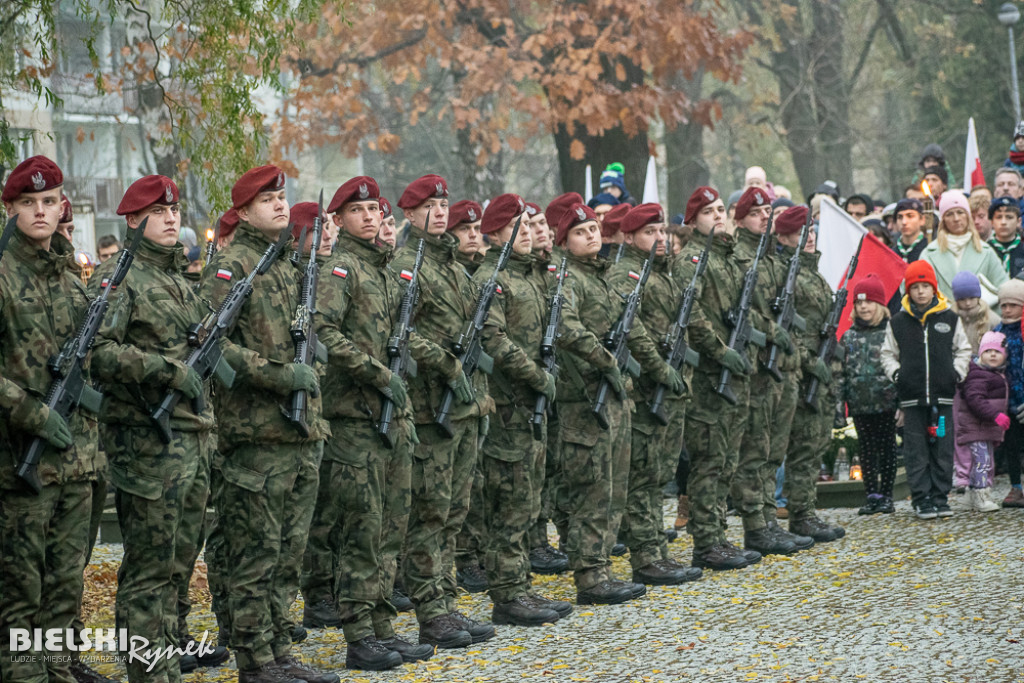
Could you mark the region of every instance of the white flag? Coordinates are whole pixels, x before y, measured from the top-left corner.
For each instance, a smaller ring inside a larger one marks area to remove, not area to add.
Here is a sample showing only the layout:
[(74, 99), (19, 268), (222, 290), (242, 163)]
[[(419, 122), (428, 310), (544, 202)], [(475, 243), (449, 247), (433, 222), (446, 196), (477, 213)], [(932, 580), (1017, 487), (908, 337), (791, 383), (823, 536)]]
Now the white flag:
[(869, 232), (841, 208), (829, 197), (824, 197), (821, 202), (817, 238), (817, 249), (821, 254), (817, 268), (834, 291), (839, 287), (853, 255), (856, 251), (864, 234)]
[(647, 167), (644, 188), (642, 198), (642, 203), (653, 203), (660, 204), (655, 157), (651, 155)]
[(588, 203), (593, 196), (592, 179), (592, 172), (591, 165), (587, 163), (585, 171), (585, 183), (584, 202)]
[(964, 192), (969, 195), (973, 187), (978, 186), (985, 185), (985, 178), (982, 170), (979, 151), (974, 120), (972, 116), (969, 120), (965, 156), (964, 179)]

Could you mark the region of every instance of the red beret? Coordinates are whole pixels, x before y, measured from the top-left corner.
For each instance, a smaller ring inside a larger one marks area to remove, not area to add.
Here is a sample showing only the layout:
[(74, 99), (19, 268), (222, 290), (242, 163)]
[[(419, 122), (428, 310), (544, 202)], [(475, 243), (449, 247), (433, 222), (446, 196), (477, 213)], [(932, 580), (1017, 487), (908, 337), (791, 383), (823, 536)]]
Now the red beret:
[(307, 228), (307, 234), (311, 233), (312, 227), (317, 215), (318, 205), (316, 202), (301, 202), (291, 207), (290, 218), (290, 222), (292, 225), (292, 236), (297, 239), (301, 233), (303, 228)]
[(393, 216), (393, 209), (391, 203), (387, 199), (383, 197), (379, 197), (378, 201), (382, 214), (382, 218), (386, 219), (387, 218)]
[(908, 265), (905, 272), (905, 283), (908, 291), (913, 284), (923, 282), (931, 285), (933, 289), (938, 290), (935, 273), (931, 264), (923, 260), (917, 260)]
[(66, 196), (62, 194), (62, 214), (58, 222), (59, 223), (65, 223), (73, 221), (73, 210), (71, 202)]
[(545, 216), (549, 225), (556, 228), (559, 226), (563, 213), (571, 208), (575, 204), (585, 204), (583, 197), (578, 192), (569, 192), (558, 196), (551, 201), (545, 210)]
[(887, 301), (885, 297), (885, 290), (882, 282), (879, 277), (871, 273), (858, 282), (854, 289), (854, 302), (863, 300), (872, 301), (882, 305), (887, 305)]
[(155, 204), (169, 205), (179, 202), (179, 194), (177, 186), (170, 178), (160, 175), (148, 175), (134, 182), (125, 193), (116, 211), (117, 215), (126, 215), (138, 212)]
[(447, 230), (451, 230), (461, 224), (468, 223), (473, 223), (482, 220), (483, 210), (480, 204), (471, 200), (460, 200), (450, 207), (449, 212)]
[(663, 209), (659, 204), (653, 203), (645, 203), (632, 208), (621, 221), (620, 230), (623, 233), (632, 233), (640, 229), (649, 224), (656, 223), (665, 223), (665, 217)]
[(540, 206), (534, 203), (526, 202), (526, 211), (529, 217), (532, 218), (542, 212)]
[(761, 188), (751, 186), (742, 195), (737, 203), (734, 215), (734, 220), (739, 221), (746, 217), (754, 206), (770, 206), (771, 200), (765, 190)]
[(695, 190), (687, 202), (684, 217), (685, 224), (691, 225), (696, 218), (698, 213), (705, 207), (719, 199), (720, 195), (715, 189), (708, 186), (701, 186)]
[(51, 160), (44, 156), (38, 155), (29, 158), (22, 162), (11, 172), (4, 186), (0, 201), (10, 202), (24, 193), (31, 193), (40, 192), (58, 187), (63, 184), (63, 175), (59, 167)]
[(281, 169), (273, 165), (266, 165), (251, 169), (241, 176), (231, 190), (232, 208), (239, 209), (251, 202), (261, 191), (277, 191), (285, 188), (285, 174)]
[(427, 174), (409, 184), (402, 194), (398, 202), (399, 207), (405, 209), (414, 209), (424, 203), (429, 198), (445, 198), (449, 197), (447, 184), (444, 178), (435, 174)]
[(485, 211), (482, 221), (481, 230), (482, 234), (489, 234), (501, 229), (526, 211), (526, 203), (519, 195), (508, 193), (500, 195), (492, 200)]
[(378, 184), (371, 176), (357, 176), (347, 181), (338, 188), (327, 208), (327, 213), (334, 213), (341, 209), (343, 205), (349, 202), (379, 200), (380, 192)]
[(234, 233), (239, 223), (239, 217), (235, 209), (229, 209), (219, 220), (219, 237), (227, 237)]
[(582, 203), (576, 203), (563, 212), (558, 227), (556, 234), (556, 244), (560, 245), (564, 243), (570, 230), (577, 225), (590, 221), (597, 221), (597, 215), (591, 208)]
[(774, 219), (774, 230), (777, 235), (790, 235), (800, 232), (806, 222), (809, 210), (807, 206), (801, 205), (787, 208), (784, 212)]
[(633, 207), (627, 203), (623, 203), (615, 206), (606, 213), (602, 219), (601, 228), (602, 237), (606, 238), (610, 238), (620, 231), (623, 220)]

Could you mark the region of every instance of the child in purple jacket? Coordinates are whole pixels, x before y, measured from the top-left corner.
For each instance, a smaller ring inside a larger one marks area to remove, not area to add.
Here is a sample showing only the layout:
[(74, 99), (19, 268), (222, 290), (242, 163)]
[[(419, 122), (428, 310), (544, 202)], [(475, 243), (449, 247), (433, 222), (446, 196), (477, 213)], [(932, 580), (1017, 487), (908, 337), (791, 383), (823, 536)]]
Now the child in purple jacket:
[(1008, 386), (1004, 371), (1006, 361), (1005, 336), (999, 332), (987, 332), (982, 336), (978, 357), (971, 365), (954, 398), (955, 440), (955, 457), (957, 469), (969, 467), (968, 480), (969, 485), (968, 506), (976, 510), (986, 512), (998, 510), (1000, 506), (989, 498), (993, 479), (994, 448), (1003, 441), (1003, 435), (1010, 425), (1008, 411)]

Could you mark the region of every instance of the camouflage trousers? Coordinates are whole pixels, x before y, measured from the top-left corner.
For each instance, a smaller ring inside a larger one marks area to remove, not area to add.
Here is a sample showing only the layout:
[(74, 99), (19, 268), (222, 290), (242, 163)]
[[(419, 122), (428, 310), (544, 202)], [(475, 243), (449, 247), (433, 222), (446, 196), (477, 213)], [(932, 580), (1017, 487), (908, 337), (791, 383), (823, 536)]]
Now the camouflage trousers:
[[(780, 428), (776, 416), (785, 383), (776, 382), (767, 371), (759, 371), (749, 379), (751, 399), (747, 408), (747, 422), (739, 450), (738, 459), (730, 490), (733, 505), (742, 519), (744, 531), (753, 531), (764, 528), (767, 524), (764, 513), (764, 478), (768, 471), (771, 458), (771, 434)], [(771, 475), (774, 482), (774, 468)]]
[(454, 574), (454, 561), (456, 538), (468, 514), (473, 477), (477, 462), (478, 417), (452, 420), (453, 438), (448, 438), (441, 428), (432, 423), (417, 425), (416, 429), (420, 442), (414, 449), (412, 465), (412, 497), (403, 565), (405, 590), (415, 605), (418, 621), (423, 623), (454, 610), (457, 587)]
[[(488, 532), (484, 517), (484, 476), (478, 465), (474, 472), (469, 509), (461, 530), (456, 538), (455, 567), (459, 569), (475, 565), (483, 565), (484, 544)], [(489, 434), (486, 441), (491, 440)]]
[(44, 486), (38, 495), (19, 490), (0, 490), (0, 634), (0, 678), (8, 682), (44, 683), (48, 681), (75, 683), (68, 669), (69, 650), (11, 652), (10, 629), (69, 629), (75, 618), (82, 598), (84, 569), (89, 551), (89, 524), (94, 486), (88, 480)]
[(221, 455), (218, 465), (223, 479), (214, 502), (217, 512), (231, 632), (230, 638), (239, 670), (255, 669), (290, 654), (293, 623), (290, 609), (297, 595), (304, 551), (318, 487), (318, 471), (323, 451), (323, 441), (298, 444), (243, 444)]
[[(332, 438), (327, 442), (320, 468), (320, 485), (303, 563), (302, 592), (307, 603), (325, 599), (333, 600), (341, 616), (346, 640), (351, 643), (371, 635), (386, 639), (394, 634), (390, 621), (398, 614), (389, 601), (394, 579), (396, 558), (406, 531), (410, 501), (411, 454), (408, 439), (399, 439), (393, 451), (383, 445), (373, 422), (365, 420), (337, 419), (331, 421)], [(386, 586), (385, 574), (389, 576), (391, 584)]]
[(681, 449), (686, 410), (686, 403), (682, 400), (665, 401), (664, 410), (670, 424), (664, 427), (650, 414), (646, 403), (639, 403), (632, 420), (629, 479), (626, 507), (619, 535), (630, 551), (630, 563), (634, 570), (645, 567), (655, 561), (669, 558), (664, 528), (662, 493), (664, 487), (674, 476)]
[(796, 410), (800, 383), (798, 371), (783, 374), (784, 379), (772, 423), (769, 456), (761, 473), (762, 493), (762, 513), (767, 525), (777, 521), (777, 506), (775, 494), (777, 486), (777, 471), (786, 459), (790, 441), (791, 432)]
[(198, 554), (197, 546), (209, 489), (206, 465), (210, 460), (216, 439), (211, 433), (174, 431), (171, 444), (164, 445), (152, 429), (104, 425), (103, 435), (110, 461), (110, 477), (116, 488), (115, 502), (125, 551), (118, 572), (116, 607), (117, 626), (149, 641), (149, 653), (156, 655), (155, 666), (140, 660), (126, 662), (129, 681), (181, 681), (178, 657), (169, 658), (156, 654), (168, 646), (179, 647), (178, 598), (182, 586), (186, 592), (192, 564)]
[(560, 435), (558, 418), (549, 417), (546, 430), (546, 439), (543, 475), (540, 484), (540, 505), (535, 518), (531, 522), (527, 543), (529, 549), (541, 548), (550, 542), (548, 535), (548, 521), (553, 520), (562, 539), (567, 529), (567, 519), (556, 508), (555, 501), (560, 478), (561, 467), (560, 460)]
[(216, 505), (221, 496), (224, 483), (219, 467), (212, 467), (210, 471), (210, 499), (214, 508), (206, 515), (204, 527), (205, 543), (205, 551), (204, 556), (207, 567), (208, 586), (211, 596), (211, 609), (215, 616), (219, 632), (218, 644), (226, 647), (230, 645), (231, 624), (228, 603), (227, 569), (224, 548), (223, 528), (219, 521), (219, 516)]
[[(106, 502), (107, 488), (107, 474), (105, 470), (97, 474), (97, 479), (92, 482), (92, 502), (90, 511), (89, 530), (89, 550), (86, 557), (86, 567), (91, 560), (91, 553), (96, 543)], [(81, 618), (81, 604), (71, 627), (77, 635), (85, 626)], [(78, 658), (78, 653), (73, 653), (72, 658)], [(75, 640), (80, 643), (80, 638)]]
[(625, 508), (629, 474), (631, 419), (632, 401), (621, 402), (613, 398), (607, 405), (609, 427), (606, 431), (598, 425), (589, 402), (559, 403), (561, 450), (561, 478), (556, 504), (567, 519), (566, 535), (562, 539), (563, 550), (567, 553), (577, 590), (585, 590), (610, 578), (610, 552), (614, 544)]
[(830, 387), (820, 386), (816, 402), (817, 411), (811, 409), (803, 399), (806, 383), (801, 383), (798, 388), (797, 403), (791, 430), (789, 448), (786, 459), (784, 493), (786, 497), (790, 519), (800, 519), (814, 515), (816, 506), (816, 483), (822, 456), (830, 443), (835, 401)]
[[(213, 447), (202, 449), (201, 454), (202, 460), (198, 469), (192, 495), (186, 499), (180, 522), (181, 539), (191, 539), (187, 548), (192, 551), (187, 553), (184, 547), (175, 551), (175, 574), (183, 578), (178, 583), (177, 607), (178, 625), (178, 636), (183, 641), (191, 632), (187, 621), (192, 605), (189, 595), (189, 588), (199, 555), (203, 549), (207, 524), (207, 512), (211, 499), (211, 468), (216, 449), (216, 434), (213, 433)], [(207, 565), (207, 580), (209, 585), (210, 570)]]
[(739, 457), (739, 451), (746, 428), (749, 410), (747, 405), (750, 399), (750, 381), (733, 374), (732, 389), (737, 398), (737, 405), (731, 405), (716, 392), (719, 374), (699, 371), (693, 375), (694, 398), (687, 410), (685, 424), (686, 443), (690, 456), (690, 467), (687, 489), (690, 508), (690, 518), (687, 529), (693, 538), (694, 548), (701, 550), (726, 542), (726, 502)]
[(494, 604), (508, 602), (528, 592), (531, 584), (527, 534), (539, 513), (541, 488), (545, 464), (545, 440), (535, 440), (525, 410), (517, 414), (514, 406), (503, 404), (491, 418), (491, 430), (481, 455), (479, 468), (484, 478), (483, 494), (485, 523), (488, 531), (484, 563), (488, 578), (490, 596)]

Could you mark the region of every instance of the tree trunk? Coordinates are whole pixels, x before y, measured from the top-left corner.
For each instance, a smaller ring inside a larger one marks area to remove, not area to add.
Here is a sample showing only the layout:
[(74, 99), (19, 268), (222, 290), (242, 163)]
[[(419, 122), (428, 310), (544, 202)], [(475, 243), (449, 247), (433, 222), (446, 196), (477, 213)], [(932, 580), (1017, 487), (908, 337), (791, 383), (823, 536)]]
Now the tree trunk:
[(811, 40), (813, 55), (813, 76), (815, 107), (819, 123), (819, 154), (823, 157), (824, 175), (820, 180), (831, 179), (837, 182), (840, 190), (845, 196), (853, 193), (852, 160), (852, 138), (849, 120), (849, 91), (843, 60), (844, 27), (842, 9), (839, 0), (820, 0), (812, 3), (813, 29)]
[[(665, 205), (669, 216), (684, 212), (687, 199), (697, 187), (708, 184), (710, 177), (710, 171), (704, 158), (703, 124), (693, 119), (674, 128), (665, 129), (664, 139), (666, 155), (667, 177)], [(700, 69), (691, 80), (679, 75), (675, 81), (675, 86), (685, 92), (691, 101), (695, 102), (701, 99), (704, 72)]]

